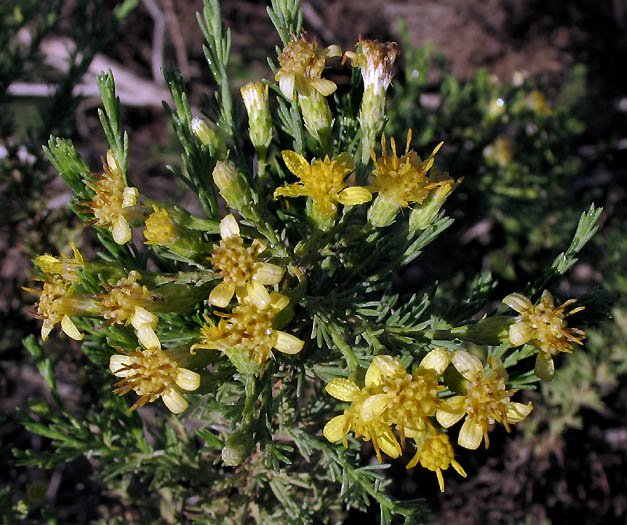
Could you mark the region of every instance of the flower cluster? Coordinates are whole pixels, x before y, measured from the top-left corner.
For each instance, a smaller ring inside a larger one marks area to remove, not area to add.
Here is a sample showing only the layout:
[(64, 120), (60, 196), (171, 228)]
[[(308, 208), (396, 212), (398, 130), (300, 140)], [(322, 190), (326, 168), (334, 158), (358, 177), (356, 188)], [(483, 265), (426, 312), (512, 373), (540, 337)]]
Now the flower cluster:
[[(327, 392), (338, 400), (352, 403), (343, 413), (331, 419), (324, 428), (323, 434), (331, 442), (342, 440), (347, 447), (347, 434), (352, 430), (356, 436), (373, 443), (377, 457), (381, 462), (381, 451), (393, 458), (400, 456), (407, 438), (413, 439), (417, 453), (407, 466), (411, 468), (419, 463), (424, 467), (436, 472), (441, 490), (445, 487), (441, 472), (451, 466), (465, 477), (463, 469), (456, 461), (447, 435), (437, 429), (434, 419), (444, 428), (449, 428), (465, 416), (465, 421), (459, 433), (458, 444), (464, 448), (476, 449), (484, 438), (488, 447), (488, 430), (491, 423), (502, 422), (509, 432), (509, 425), (525, 418), (532, 410), (531, 403), (526, 405), (509, 400), (516, 390), (506, 390), (507, 374), (496, 358), (491, 360), (491, 366), (487, 371), (478, 358), (463, 350), (456, 350), (450, 357), (447, 350), (441, 347), (428, 353), (413, 374), (409, 374), (397, 358), (385, 355), (375, 356), (366, 373), (365, 386), (361, 388), (349, 379), (334, 379), (326, 387)], [(464, 377), (461, 386), (463, 394), (444, 399), (438, 394), (447, 387), (438, 382), (450, 364)]]

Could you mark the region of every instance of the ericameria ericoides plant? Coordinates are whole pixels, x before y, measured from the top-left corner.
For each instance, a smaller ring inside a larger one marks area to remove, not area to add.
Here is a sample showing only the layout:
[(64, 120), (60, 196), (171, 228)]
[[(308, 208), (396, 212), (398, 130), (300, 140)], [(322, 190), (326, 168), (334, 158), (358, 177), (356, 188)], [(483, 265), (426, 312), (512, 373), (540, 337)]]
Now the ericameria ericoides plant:
[[(163, 70), (176, 108), (167, 108), (184, 153), (181, 165), (170, 167), (198, 197), (197, 214), (170, 202), (153, 200), (139, 191), (138, 167), (129, 162), (129, 140), (122, 131), (111, 72), (98, 77), (105, 109), (101, 117), (109, 145), (102, 173), (94, 177), (69, 141), (52, 138), (47, 153), (74, 193), (73, 206), (80, 218), (94, 229), (101, 244), (93, 261), (85, 259), (73, 245), (74, 257), (43, 255), (35, 259), (43, 285), (36, 308), (44, 341), (58, 323), (67, 336), (82, 341), (82, 349), (91, 363), (83, 373), (127, 401), (103, 393), (87, 440), (81, 449), (117, 469), (106, 473), (120, 488), (136, 475), (172, 507), (172, 521), (224, 519), (228, 522), (307, 523), (329, 521), (329, 513), (376, 499), (385, 524), (395, 512), (413, 520), (420, 502), (399, 503), (385, 493), (386, 475), (355, 454), (361, 441), (370, 442), (378, 461), (396, 460), (432, 471), (444, 491), (444, 472), (450, 467), (465, 478), (452, 443), (471, 450), (489, 444), (490, 428), (500, 423), (510, 432), (533, 411), (519, 388), (532, 385), (530, 356), (536, 353), (535, 375), (544, 380), (554, 375), (554, 357), (582, 343), (584, 331), (567, 326), (566, 318), (583, 308), (568, 309), (573, 299), (557, 307), (548, 291), (535, 304), (521, 292), (508, 295), (503, 302), (517, 314), (495, 312), (485, 278), (469, 297), (454, 298), (463, 313), (449, 316), (431, 304), (439, 285), (423, 283), (430, 291), (412, 296), (394, 292), (391, 279), (415, 260), (452, 222), (441, 208), (462, 180), (437, 169), (440, 156), (450, 154), (439, 140), (417, 146), (408, 130), (403, 153), (383, 132), (386, 122), (386, 95), (398, 51), (395, 43), (359, 40), (342, 65), (337, 59), (335, 75), (328, 74), (330, 59), (343, 55), (338, 45), (323, 47), (302, 31), (297, 0), (273, 0), (268, 12), (281, 37), (278, 56), (271, 60), (274, 79), (254, 79), (237, 92), (229, 82), (230, 35), (222, 25), (218, 0), (207, 0), (199, 20), (207, 42), (205, 51), (215, 82), (215, 97), (202, 112), (215, 118), (215, 123), (194, 114), (177, 71)], [(548, 282), (568, 266), (599, 215), (593, 208), (584, 217), (578, 243), (550, 271)]]

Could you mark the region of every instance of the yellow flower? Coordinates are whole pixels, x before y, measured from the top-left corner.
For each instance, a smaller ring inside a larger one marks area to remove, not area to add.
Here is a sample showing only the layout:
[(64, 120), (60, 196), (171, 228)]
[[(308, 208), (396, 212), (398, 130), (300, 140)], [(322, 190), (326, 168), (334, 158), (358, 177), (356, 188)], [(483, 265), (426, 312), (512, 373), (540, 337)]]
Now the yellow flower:
[(283, 94), (289, 99), (294, 99), (294, 91), (303, 96), (311, 96), (313, 89), (325, 97), (331, 94), (338, 88), (335, 83), (321, 77), (327, 58), (341, 56), (341, 49), (336, 44), (323, 49), (319, 48), (317, 40), (310, 41), (304, 36), (298, 38), (294, 35), (279, 57), (279, 63), (281, 67), (275, 76), (275, 80), (279, 82), (279, 86)]
[(568, 327), (565, 318), (586, 308), (581, 306), (565, 312), (566, 308), (577, 301), (574, 299), (570, 299), (560, 306), (556, 308), (552, 295), (545, 289), (538, 304), (534, 306), (527, 297), (519, 293), (509, 294), (502, 302), (520, 314), (514, 318), (514, 322), (509, 328), (509, 338), (512, 346), (518, 346), (528, 343), (536, 347), (539, 351), (535, 366), (535, 374), (541, 379), (547, 381), (551, 380), (555, 371), (553, 357), (561, 352), (572, 353), (573, 343), (581, 345), (586, 333), (582, 330)]
[(398, 158), (394, 137), (390, 139), (392, 155), (388, 155), (385, 133), (381, 136), (382, 152), (381, 158), (377, 159), (376, 154), (372, 151), (372, 158), (376, 167), (372, 172), (376, 177), (373, 183), (373, 189), (386, 199), (401, 207), (406, 207), (412, 202), (422, 203), (428, 195), (430, 190), (445, 184), (453, 184), (452, 178), (434, 182), (427, 179), (427, 174), (434, 164), (434, 157), (444, 143), (442, 141), (438, 144), (427, 159), (422, 161), (415, 151), (409, 149), (413, 131), (409, 129), (407, 135), (405, 154)]
[(409, 129), (407, 135), (405, 155), (398, 156), (394, 138), (390, 139), (392, 155), (388, 154), (385, 133), (381, 137), (382, 151), (381, 158), (377, 159), (374, 149), (371, 154), (375, 165), (372, 174), (376, 176), (370, 190), (378, 193), (378, 197), (369, 210), (368, 219), (375, 227), (383, 227), (392, 223), (396, 215), (401, 208), (408, 207), (410, 203), (422, 204), (433, 190), (446, 188), (445, 192), (438, 200), (442, 202), (457, 183), (443, 174), (434, 170), (431, 177), (426, 176), (433, 166), (435, 155), (441, 147), (443, 143), (438, 144), (427, 159), (422, 161), (415, 151), (409, 149), (413, 132)]
[[(73, 282), (67, 280), (61, 275), (48, 275), (46, 279), (36, 279), (43, 282), (43, 289), (39, 290), (25, 287), (25, 290), (39, 295), (36, 317), (42, 320), (41, 337), (45, 342), (56, 324), (60, 322), (62, 331), (71, 338), (77, 340), (82, 340), (84, 336), (73, 323), (70, 316), (93, 315), (98, 311), (97, 303), (90, 298), (75, 292)], [(46, 261), (44, 265), (53, 263)]]
[(122, 396), (132, 390), (141, 397), (127, 412), (130, 412), (149, 403), (153, 402), (160, 397), (168, 409), (175, 414), (181, 413), (188, 407), (188, 403), (178, 391), (177, 387), (186, 391), (194, 391), (200, 386), (200, 375), (190, 370), (178, 366), (177, 362), (168, 355), (168, 353), (155, 346), (144, 351), (125, 352), (111, 356), (109, 364), (110, 371), (116, 376), (124, 379), (116, 383), (114, 393)]
[[(335, 398), (352, 404), (342, 414), (331, 419), (324, 428), (323, 435), (331, 442), (342, 440), (345, 447), (347, 446), (347, 435), (350, 430), (354, 431), (356, 437), (362, 437), (366, 441), (372, 440), (377, 457), (381, 461), (380, 450), (394, 459), (400, 455), (406, 437), (416, 437), (432, 426), (428, 419), (434, 415), (437, 408), (442, 403), (438, 396), (438, 377), (447, 368), (449, 361), (446, 349), (440, 348), (429, 353), (421, 363), (418, 371), (409, 375), (398, 358), (385, 355), (375, 356), (366, 373), (364, 388), (360, 389), (356, 384), (347, 379), (334, 379), (326, 387), (326, 391)], [(401, 437), (400, 446), (393, 431), (393, 425), (397, 428)]]
[(44, 273), (57, 275), (61, 276), (64, 280), (74, 282), (79, 280), (78, 269), (84, 265), (84, 259), (82, 255), (72, 241), (71, 246), (74, 255), (74, 259), (63, 255), (58, 258), (48, 255), (42, 255), (35, 258), (34, 262)]
[(428, 427), (432, 426), (428, 418), (434, 416), (436, 410), (443, 402), (438, 396), (439, 391), (445, 388), (438, 384), (438, 378), (448, 366), (449, 360), (447, 351), (443, 348), (439, 348), (430, 352), (421, 363), (417, 371), (413, 374), (409, 374), (397, 358), (385, 355), (375, 356), (366, 374), (366, 384), (373, 395), (385, 394), (387, 398), (385, 419), (395, 425), (401, 438), (401, 444), (404, 448), (406, 436), (413, 437), (420, 434)]
[(114, 323), (127, 325), (131, 324), (136, 330), (139, 341), (146, 348), (161, 348), (160, 342), (154, 330), (158, 322), (158, 317), (152, 313), (148, 309), (156, 300), (146, 286), (138, 283), (142, 277), (140, 273), (134, 270), (129, 273), (127, 277), (120, 280), (104, 294), (98, 295), (103, 316), (108, 320), (108, 324)]
[(257, 256), (265, 250), (266, 246), (256, 238), (249, 247), (245, 247), (238, 224), (233, 215), (229, 214), (220, 221), (220, 228), (221, 242), (212, 249), (210, 259), (214, 268), (219, 271), (223, 281), (210, 292), (209, 301), (212, 305), (223, 308), (227, 306), (236, 292), (247, 295), (254, 304), (262, 309), (269, 305), (271, 300), (265, 285), (274, 285), (279, 283), (284, 275), (285, 269), (277, 265), (256, 260)]
[(444, 479), (442, 474), (442, 470), (447, 470), (450, 465), (462, 476), (466, 478), (466, 473), (462, 467), (454, 458), (454, 452), (447, 435), (436, 431), (435, 435), (431, 432), (416, 441), (416, 453), (412, 460), (407, 464), (407, 469), (413, 468), (419, 463), (423, 467), (436, 473), (439, 485), (441, 491), (444, 492)]
[(235, 307), (231, 313), (218, 313), (222, 318), (216, 326), (208, 316), (204, 316), (208, 324), (201, 328), (201, 342), (190, 347), (192, 352), (199, 348), (227, 351), (231, 349), (237, 349), (247, 352), (249, 357), (262, 366), (269, 358), (273, 357), (272, 348), (287, 354), (297, 354), (303, 347), (304, 341), (288, 333), (273, 328), (273, 321), (276, 315), (289, 304), (289, 297), (274, 291), (270, 295), (270, 301), (262, 308), (248, 296), (241, 297), (241, 303)]
[(466, 381), (464, 395), (458, 395), (447, 399), (445, 405), (436, 411), (436, 419), (444, 428), (448, 428), (466, 416), (458, 437), (458, 445), (471, 450), (477, 449), (484, 438), (486, 449), (489, 445), (488, 430), (490, 425), (496, 422), (502, 422), (509, 432), (511, 423), (516, 423), (526, 418), (533, 408), (531, 402), (527, 405), (510, 401), (510, 398), (518, 389), (506, 390), (507, 373), (498, 359), (490, 359), (491, 367), (486, 371), (481, 361), (475, 356), (463, 350), (457, 350), (452, 357), (452, 364)]
[(110, 149), (107, 153), (107, 162), (103, 163), (104, 173), (98, 177), (96, 184), (88, 186), (96, 193), (91, 201), (81, 203), (90, 208), (95, 218), (95, 223), (100, 227), (109, 229), (116, 243), (122, 245), (130, 241), (133, 236), (129, 222), (144, 217), (143, 211), (137, 208), (139, 192), (137, 188), (126, 186), (121, 167), (114, 153)]
[(377, 396), (370, 393), (368, 381), (365, 388), (361, 389), (354, 383), (347, 379), (334, 379), (326, 387), (326, 391), (338, 400), (352, 403), (343, 413), (333, 418), (326, 424), (323, 430), (324, 437), (331, 442), (342, 440), (344, 446), (348, 447), (347, 434), (352, 430), (357, 438), (362, 437), (364, 441), (372, 441), (375, 452), (379, 461), (381, 461), (381, 451), (393, 458), (399, 457), (402, 452), (401, 448), (391, 428), (391, 423), (387, 422), (382, 416), (387, 405), (387, 397), (384, 393)]
[(370, 201), (373, 197), (366, 187), (346, 187), (344, 177), (354, 169), (354, 162), (348, 153), (341, 153), (336, 159), (332, 160), (327, 156), (322, 160), (315, 160), (311, 166), (303, 156), (293, 151), (286, 150), (281, 153), (285, 163), (289, 170), (301, 180), (283, 187), (277, 188), (274, 193), (275, 200), (278, 196), (293, 197), (308, 196), (314, 201), (314, 210), (321, 217), (328, 218), (336, 215), (338, 202), (344, 205), (357, 205)]
[(146, 227), (144, 231), (145, 244), (164, 245), (169, 245), (178, 239), (179, 235), (177, 228), (166, 209), (160, 209), (157, 205), (153, 205), (153, 211), (145, 222)]

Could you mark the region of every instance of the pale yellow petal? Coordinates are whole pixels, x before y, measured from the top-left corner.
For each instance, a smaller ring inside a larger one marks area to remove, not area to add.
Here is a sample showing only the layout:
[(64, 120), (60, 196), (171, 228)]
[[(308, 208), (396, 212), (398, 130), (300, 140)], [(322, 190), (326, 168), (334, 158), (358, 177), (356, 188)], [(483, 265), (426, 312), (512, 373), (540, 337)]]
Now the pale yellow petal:
[(158, 317), (149, 311), (142, 307), (136, 306), (134, 310), (134, 313), (131, 318), (131, 323), (134, 328), (139, 329), (145, 326), (149, 326), (154, 328), (158, 322)]
[(62, 270), (62, 265), (60, 261), (56, 258), (52, 256), (48, 255), (42, 255), (34, 258), (34, 263), (43, 271), (49, 273), (56, 273)]
[(295, 79), (295, 75), (292, 73), (282, 73), (278, 79), (280, 89), (284, 96), (291, 100), (294, 98)]
[(419, 368), (434, 370), (438, 376), (444, 373), (450, 362), (450, 357), (448, 351), (443, 347), (439, 347), (428, 352), (421, 362)]
[(240, 229), (238, 224), (235, 218), (232, 214), (227, 214), (220, 222), (219, 228), (220, 230), (220, 235), (223, 240), (225, 240), (232, 237), (236, 237), (240, 236)]
[(516, 402), (512, 402), (509, 406), (507, 410), (507, 419), (509, 423), (517, 423), (523, 420), (530, 414), (533, 409), (532, 403), (525, 404)]
[(399, 444), (396, 439), (392, 433), (389, 434), (385, 434), (377, 438), (377, 442), (380, 449), (387, 455), (392, 458), (396, 458), (400, 456), (402, 452)]
[(376, 394), (368, 397), (360, 406), (360, 415), (364, 423), (367, 423), (376, 419), (382, 414), (389, 404), (389, 398), (388, 394)]
[(115, 354), (110, 357), (109, 368), (113, 375), (120, 377), (126, 377), (132, 374), (134, 370), (126, 370), (126, 368), (134, 362), (133, 358), (129, 356), (121, 354)]
[(534, 372), (537, 377), (544, 381), (552, 381), (555, 371), (555, 367), (554, 362), (552, 356), (548, 355), (544, 352), (540, 351), (538, 354), (535, 365)]
[(458, 438), (458, 444), (461, 446), (470, 450), (474, 450), (478, 448), (481, 443), (483, 438), (482, 426), (474, 422), (469, 418), (466, 419), (460, 430)]
[(210, 293), (209, 298), (209, 302), (214, 306), (221, 308), (226, 308), (230, 302), (232, 298), (235, 293), (235, 285), (232, 283), (228, 283), (222, 282), (215, 287)]
[(454, 366), (457, 370), (467, 381), (472, 381), (476, 380), (482, 376), (484, 368), (481, 360), (477, 357), (463, 350), (458, 350), (453, 353), (451, 361)]
[(270, 293), (271, 306), (273, 310), (280, 311), (287, 307), (290, 301), (289, 297), (285, 295), (274, 291)]
[(284, 150), (282, 153), (282, 157), (284, 161), (287, 168), (295, 175), (300, 178), (307, 175), (311, 171), (311, 167), (307, 160), (303, 156), (299, 154), (294, 151), (288, 150)]
[(520, 293), (513, 293), (503, 298), (502, 302), (517, 312), (521, 313), (526, 311), (533, 307), (533, 305), (527, 297)]
[(338, 194), (338, 200), (341, 204), (346, 205), (358, 205), (372, 200), (372, 195), (370, 191), (364, 187), (355, 186), (346, 188)]
[(193, 391), (197, 389), (200, 385), (200, 380), (201, 378), (199, 374), (185, 368), (178, 368), (176, 372), (175, 383), (181, 388), (187, 391)]
[(518, 322), (510, 325), (508, 333), (511, 346), (520, 346), (530, 341), (533, 337), (533, 332), (531, 327), (529, 323), (525, 322)]
[(183, 396), (172, 387), (170, 387), (161, 396), (163, 401), (166, 406), (172, 413), (177, 414), (181, 413), (190, 405), (183, 397)]
[(139, 194), (139, 190), (134, 187), (126, 187), (123, 192), (123, 197), (122, 208), (126, 208), (135, 206), (137, 202)]
[(257, 282), (249, 282), (246, 288), (247, 296), (250, 300), (255, 306), (260, 309), (264, 309), (268, 307), (271, 302), (271, 298), (269, 293), (265, 287), (261, 284)]
[[(401, 361), (398, 357), (394, 357), (390, 355), (377, 355), (372, 358), (372, 363), (380, 370), (382, 375), (386, 377), (404, 376), (407, 372)], [(366, 385), (369, 386), (368, 380), (366, 380)]]
[(159, 339), (153, 328), (147, 325), (145, 325), (138, 329), (137, 330), (137, 337), (139, 342), (147, 349), (152, 348), (161, 348), (161, 344)]
[(301, 183), (295, 183), (284, 186), (278, 188), (274, 191), (273, 198), (276, 199), (280, 196), (289, 197), (299, 197), (307, 195), (306, 188)]
[(129, 224), (126, 219), (123, 215), (118, 215), (113, 225), (112, 232), (111, 231), (114, 241), (119, 245), (123, 245), (129, 242), (132, 238), (132, 232)]
[(297, 353), (301, 351), (304, 345), (304, 341), (291, 334), (281, 331), (273, 330), (273, 335), (275, 335), (275, 339), (274, 348), (279, 351), (283, 353), (292, 355)]
[(333, 82), (327, 79), (320, 78), (312, 81), (311, 86), (324, 96), (328, 96), (335, 92), (338, 86)]
[(323, 430), (323, 436), (330, 442), (334, 443), (344, 438), (344, 428), (346, 420), (346, 415), (340, 415), (331, 419), (325, 426)]
[(344, 378), (335, 378), (326, 385), (325, 389), (328, 394), (341, 401), (350, 402), (360, 393), (360, 388), (355, 383), (348, 379)]
[(54, 324), (47, 319), (43, 321), (41, 329), (41, 337), (44, 342), (47, 341), (48, 337), (54, 326)]
[(285, 268), (271, 263), (259, 263), (256, 268), (253, 277), (253, 279), (263, 285), (274, 285), (280, 282), (285, 272)]
[(331, 44), (333, 45), (330, 45), (324, 49), (322, 55), (326, 57), (337, 57), (342, 56), (342, 51), (340, 46), (336, 44)]
[(82, 340), (85, 336), (80, 332), (71, 319), (67, 314), (62, 317), (61, 324), (62, 330), (66, 335), (75, 340)]
[(462, 419), (466, 414), (465, 411), (451, 412), (441, 409), (436, 411), (436, 419), (441, 426), (445, 428), (448, 428), (452, 426)]

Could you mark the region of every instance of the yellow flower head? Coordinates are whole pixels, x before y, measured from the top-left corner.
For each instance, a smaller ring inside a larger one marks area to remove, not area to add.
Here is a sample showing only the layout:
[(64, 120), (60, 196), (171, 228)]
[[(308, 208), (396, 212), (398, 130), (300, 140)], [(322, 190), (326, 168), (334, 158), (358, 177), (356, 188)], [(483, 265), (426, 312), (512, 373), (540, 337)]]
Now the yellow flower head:
[(430, 191), (441, 186), (452, 186), (454, 183), (453, 179), (447, 178), (440, 180), (428, 180), (427, 174), (434, 164), (434, 157), (441, 147), (443, 142), (437, 145), (427, 159), (422, 161), (415, 151), (409, 149), (412, 136), (411, 128), (407, 133), (406, 150), (402, 156), (398, 157), (394, 138), (389, 139), (393, 155), (388, 155), (385, 133), (381, 136), (382, 152), (381, 158), (377, 159), (375, 152), (371, 153), (376, 168), (371, 172), (376, 176), (372, 186), (373, 191), (378, 193), (385, 200), (397, 206), (406, 207), (411, 203), (415, 202), (420, 204), (426, 199)]
[(513, 142), (507, 136), (498, 136), (494, 141), (483, 149), (483, 154), (486, 159), (487, 160), (496, 164), (503, 168), (510, 164), (513, 158), (514, 148)]
[(274, 285), (279, 283), (284, 275), (285, 269), (277, 265), (256, 260), (258, 255), (267, 248), (260, 240), (255, 239), (249, 247), (245, 247), (238, 224), (233, 215), (229, 214), (220, 221), (220, 228), (221, 242), (212, 249), (210, 259), (214, 268), (219, 271), (222, 282), (215, 287), (210, 294), (209, 301), (212, 305), (222, 308), (227, 306), (236, 292), (247, 295), (254, 304), (262, 309), (269, 305), (271, 300), (265, 285)]
[(127, 277), (121, 279), (104, 294), (98, 296), (103, 316), (108, 320), (108, 324), (114, 323), (127, 325), (131, 323), (136, 330), (140, 343), (147, 348), (157, 347), (161, 348), (160, 342), (154, 330), (158, 322), (158, 317), (148, 310), (153, 303), (155, 299), (146, 286), (138, 282), (142, 277), (140, 273), (132, 270)]
[(442, 347), (429, 353), (415, 373), (409, 374), (398, 359), (387, 355), (375, 356), (366, 374), (366, 382), (369, 386), (370, 391), (377, 394), (381, 393), (387, 395), (386, 419), (395, 425), (401, 438), (401, 444), (404, 448), (406, 435), (412, 437), (422, 432), (431, 425), (428, 418), (434, 416), (436, 410), (443, 402), (438, 396), (439, 391), (445, 388), (438, 384), (438, 378), (448, 366), (449, 360), (447, 351)]
[(89, 187), (96, 193), (91, 201), (81, 203), (90, 209), (95, 218), (95, 223), (99, 226), (110, 230), (116, 243), (122, 245), (130, 241), (132, 236), (129, 220), (134, 219), (137, 211), (133, 208), (137, 205), (139, 193), (138, 188), (126, 186), (121, 167), (114, 153), (110, 149), (107, 153), (107, 162), (103, 163), (104, 173), (98, 177), (98, 181)]
[(568, 327), (565, 318), (584, 309), (584, 305), (565, 312), (566, 308), (575, 303), (577, 299), (570, 299), (560, 306), (556, 308), (552, 295), (545, 289), (538, 304), (534, 306), (527, 297), (519, 293), (510, 294), (502, 301), (521, 315), (514, 318), (514, 322), (509, 329), (509, 338), (512, 346), (518, 346), (528, 343), (536, 347), (539, 351), (536, 362), (535, 372), (538, 377), (546, 381), (551, 380), (554, 374), (554, 366), (553, 357), (561, 352), (572, 353), (573, 343), (581, 345), (586, 333), (582, 330)]
[(132, 390), (141, 397), (127, 412), (130, 412), (149, 403), (153, 402), (160, 397), (168, 409), (175, 414), (181, 413), (188, 407), (188, 403), (178, 391), (177, 387), (186, 391), (194, 391), (200, 386), (200, 375), (190, 370), (178, 366), (177, 362), (168, 355), (168, 353), (155, 346), (144, 351), (125, 352), (111, 356), (109, 364), (110, 371), (116, 376), (124, 379), (116, 383), (114, 393), (122, 396)]
[(368, 387), (369, 383), (362, 389), (353, 382), (347, 379), (338, 378), (331, 381), (326, 387), (327, 393), (339, 400), (352, 403), (343, 413), (333, 418), (326, 424), (323, 430), (324, 437), (331, 442), (342, 440), (344, 447), (348, 446), (347, 435), (352, 430), (357, 438), (362, 437), (364, 441), (372, 441), (375, 452), (379, 461), (381, 461), (381, 451), (393, 458), (399, 457), (402, 452), (401, 448), (392, 430), (391, 425), (383, 416), (388, 402), (386, 394), (372, 395)]
[(325, 96), (332, 94), (337, 88), (336, 84), (329, 80), (321, 78), (327, 58), (341, 56), (341, 49), (336, 44), (323, 49), (319, 48), (317, 40), (310, 41), (304, 36), (298, 38), (294, 35), (283, 50), (283, 52), (279, 57), (280, 68), (275, 77), (283, 94), (289, 99), (293, 99), (295, 90), (299, 95), (309, 97), (314, 90)]
[(395, 42), (391, 42), (381, 43), (376, 40), (361, 40), (355, 45), (356, 52), (346, 51), (345, 56), (351, 59), (352, 65), (361, 69), (365, 90), (371, 87), (378, 91), (387, 89), (392, 79), (392, 67), (398, 55), (398, 50)]
[(78, 315), (93, 315), (97, 310), (97, 304), (90, 298), (75, 292), (73, 282), (67, 280), (61, 275), (48, 275), (46, 279), (36, 279), (43, 282), (42, 290), (24, 288), (25, 290), (39, 295), (36, 317), (42, 320), (41, 337), (45, 342), (56, 324), (60, 322), (62, 331), (71, 338), (77, 340), (82, 340), (84, 336), (75, 325), (69, 316)]
[(278, 188), (274, 192), (275, 200), (278, 196), (293, 197), (308, 196), (314, 201), (314, 210), (319, 216), (327, 218), (336, 215), (338, 202), (344, 205), (357, 205), (370, 201), (372, 196), (369, 190), (363, 187), (346, 187), (344, 179), (347, 174), (353, 171), (354, 165), (352, 158), (348, 153), (341, 153), (337, 158), (332, 160), (327, 156), (322, 160), (315, 160), (311, 166), (303, 156), (293, 151), (287, 150), (281, 152), (285, 163), (289, 170), (301, 180), (299, 182)]
[(510, 398), (518, 389), (506, 390), (507, 373), (498, 359), (490, 359), (491, 369), (485, 370), (481, 361), (475, 356), (463, 350), (457, 350), (452, 357), (452, 364), (466, 381), (465, 390), (465, 395), (457, 395), (446, 400), (446, 404), (436, 411), (436, 419), (444, 428), (448, 428), (466, 416), (458, 437), (458, 445), (471, 450), (477, 449), (484, 438), (486, 449), (489, 445), (488, 430), (490, 425), (496, 422), (502, 422), (509, 432), (511, 423), (516, 423), (526, 418), (533, 408), (531, 402), (527, 405), (510, 401)]
[(176, 241), (179, 236), (177, 228), (166, 209), (161, 209), (157, 206), (153, 204), (153, 213), (146, 219), (145, 223), (146, 227), (144, 231), (145, 244), (164, 245), (168, 245)]
[(65, 280), (74, 282), (79, 280), (78, 269), (84, 265), (84, 259), (82, 255), (72, 241), (71, 246), (74, 257), (72, 258), (62, 255), (58, 258), (48, 255), (42, 255), (35, 258), (34, 262), (44, 273), (48, 274), (59, 275)]
[[(332, 380), (326, 387), (326, 391), (335, 398), (352, 404), (341, 415), (335, 417), (328, 422), (323, 431), (323, 435), (331, 442), (342, 440), (345, 447), (347, 446), (347, 435), (350, 430), (354, 431), (356, 437), (362, 437), (367, 441), (372, 440), (377, 457), (381, 461), (380, 450), (394, 459), (400, 455), (406, 436), (415, 437), (421, 434), (425, 428), (432, 426), (427, 418), (433, 416), (437, 407), (441, 404), (437, 394), (440, 389), (437, 378), (448, 366), (449, 359), (445, 349), (438, 349), (429, 353), (421, 363), (417, 372), (409, 375), (398, 358), (385, 355), (375, 356), (366, 373), (364, 388), (360, 389), (356, 384), (347, 379), (340, 378)], [(393, 425), (399, 430), (401, 441), (400, 446), (393, 431)]]
[(416, 441), (416, 454), (408, 464), (406, 468), (411, 469), (419, 463), (422, 467), (435, 472), (439, 483), (440, 490), (444, 493), (444, 479), (442, 473), (443, 470), (447, 470), (450, 465), (462, 476), (466, 478), (466, 473), (462, 467), (454, 458), (454, 452), (447, 435), (442, 433), (431, 431), (424, 437)]
[(201, 328), (201, 343), (191, 346), (192, 353), (198, 348), (212, 349), (224, 351), (231, 349), (237, 349), (247, 352), (250, 358), (262, 366), (273, 355), (272, 348), (287, 354), (297, 354), (303, 347), (304, 341), (290, 334), (273, 328), (273, 321), (276, 315), (289, 304), (289, 298), (277, 292), (272, 292), (268, 304), (261, 309), (249, 296), (242, 297), (240, 304), (233, 309), (232, 313), (218, 313), (223, 319), (216, 325), (206, 316), (207, 324)]

